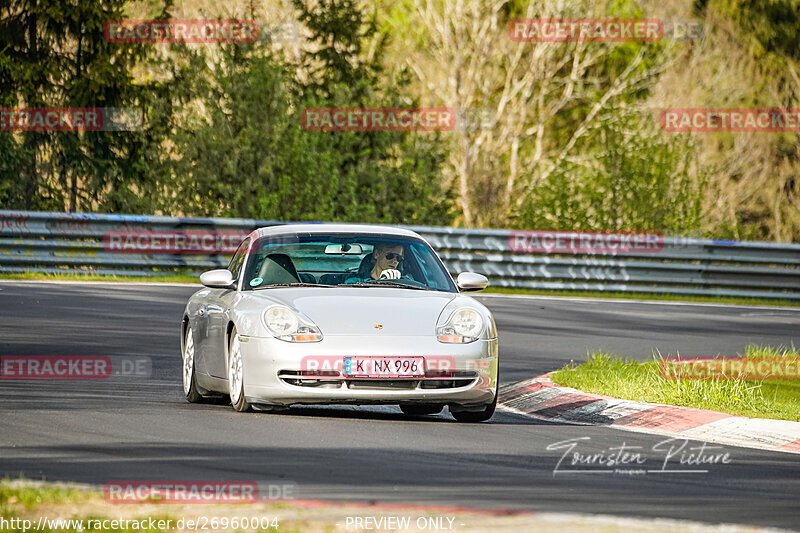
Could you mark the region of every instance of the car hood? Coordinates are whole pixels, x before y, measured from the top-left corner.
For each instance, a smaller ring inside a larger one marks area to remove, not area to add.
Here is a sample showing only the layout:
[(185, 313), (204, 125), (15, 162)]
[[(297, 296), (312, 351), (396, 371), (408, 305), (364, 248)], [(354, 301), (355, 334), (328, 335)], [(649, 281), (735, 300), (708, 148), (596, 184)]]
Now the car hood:
[(372, 335), (395, 336), (434, 335), (436, 322), (444, 307), (459, 295), (445, 292), (373, 287), (351, 287), (347, 288), (310, 288), (270, 289), (254, 293), (267, 305), (271, 302), (282, 303), (299, 311), (317, 325), (324, 335)]

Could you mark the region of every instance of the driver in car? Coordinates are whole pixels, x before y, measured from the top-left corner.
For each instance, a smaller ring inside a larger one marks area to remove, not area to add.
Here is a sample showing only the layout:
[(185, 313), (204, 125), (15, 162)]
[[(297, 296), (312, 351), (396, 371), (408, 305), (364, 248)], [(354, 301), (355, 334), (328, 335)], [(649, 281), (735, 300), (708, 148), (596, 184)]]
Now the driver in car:
[(392, 246), (392, 245), (379, 244), (374, 247), (372, 258), (374, 265), (368, 273), (364, 272), (360, 270), (355, 276), (347, 279), (344, 283), (356, 283), (366, 281), (382, 279), (389, 280), (399, 279), (402, 275), (399, 269), (401, 264), (404, 259), (404, 251), (401, 245)]

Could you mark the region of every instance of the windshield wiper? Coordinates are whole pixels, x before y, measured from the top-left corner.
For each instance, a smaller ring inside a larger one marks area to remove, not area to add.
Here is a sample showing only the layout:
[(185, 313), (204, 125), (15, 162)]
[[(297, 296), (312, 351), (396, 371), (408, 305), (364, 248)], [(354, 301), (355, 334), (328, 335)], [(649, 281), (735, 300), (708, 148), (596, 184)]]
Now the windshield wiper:
[(273, 288), (290, 287), (335, 287), (335, 285), (301, 282), (297, 282), (295, 283), (290, 283), (274, 284), (256, 287), (252, 290), (257, 290)]
[(381, 280), (373, 280), (369, 281), (365, 281), (353, 283), (345, 284), (342, 286), (377, 286), (386, 287), (401, 288), (419, 290), (434, 290), (427, 287), (421, 287), (397, 282)]

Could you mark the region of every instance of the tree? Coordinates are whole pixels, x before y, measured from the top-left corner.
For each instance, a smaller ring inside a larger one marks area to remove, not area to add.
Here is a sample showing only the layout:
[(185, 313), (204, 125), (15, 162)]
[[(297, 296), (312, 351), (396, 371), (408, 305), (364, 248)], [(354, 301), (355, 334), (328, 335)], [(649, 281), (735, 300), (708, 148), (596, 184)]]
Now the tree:
[[(360, 43), (369, 24), (351, 2), (325, 2), (312, 6), (298, 3), (301, 20), (311, 21), (311, 42), (323, 44), (322, 48), (302, 54), (300, 64), (293, 64), (274, 50), (259, 46), (230, 45), (219, 47), (215, 55), (196, 52), (206, 58), (194, 67), (205, 70), (205, 76), (193, 73), (192, 100), (185, 108), (186, 118), (170, 137), (174, 150), (173, 173), (180, 192), (175, 201), (188, 213), (294, 220), (324, 220), (420, 224), (447, 224), (452, 220), (451, 203), (441, 189), (441, 168), (445, 155), (435, 135), (409, 132), (319, 132), (302, 130), (300, 119), (301, 110), (312, 107), (394, 107), (410, 102), (393, 89), (386, 89), (379, 78), (379, 65), (363, 57)], [(324, 43), (341, 43), (332, 45), (326, 52)]]
[(508, 0), (413, 0), (413, 11), (392, 30), (408, 35), (405, 45), (415, 52), (404, 54), (430, 104), (474, 111), (483, 110), (496, 119), (488, 127), (466, 128), (453, 133), (449, 159), (454, 172), (452, 179), (458, 192), (458, 206), (461, 210), (460, 222), (466, 226), (507, 225), (515, 209), (522, 205), (535, 188), (564, 166), (589, 164), (591, 159), (577, 149), (604, 112), (622, 100), (640, 97), (664, 66), (661, 46), (650, 43), (558, 42), (516, 42), (509, 38), (509, 24), (512, 19), (584, 18), (617, 16), (632, 17), (641, 15), (632, 2), (605, 2), (591, 6), (576, 0), (521, 3)]
[[(5, 104), (11, 107), (95, 108), (128, 110), (134, 115), (142, 113), (155, 86), (136, 82), (132, 71), (148, 56), (150, 48), (143, 45), (111, 43), (105, 40), (102, 30), (106, 21), (124, 18), (125, 0), (80, 0), (68, 3), (39, 0), (10, 0), (0, 6), (0, 48), (3, 52), (3, 66), (0, 70), (0, 93)], [(143, 171), (159, 153), (146, 131), (50, 131), (3, 133), (4, 140), (20, 169), (18, 182), (6, 186), (8, 206), (25, 209), (140, 211), (151, 209), (146, 193), (151, 176)]]
[(515, 221), (516, 226), (545, 229), (662, 230), (695, 235), (701, 231), (703, 224), (703, 201), (707, 183), (707, 172), (698, 166), (694, 144), (686, 137), (667, 137), (645, 118), (627, 109), (616, 109), (614, 114), (603, 116), (590, 136), (598, 141), (596, 145), (583, 146), (582, 150), (591, 154), (595, 160), (594, 166), (564, 164), (538, 184), (522, 205)]

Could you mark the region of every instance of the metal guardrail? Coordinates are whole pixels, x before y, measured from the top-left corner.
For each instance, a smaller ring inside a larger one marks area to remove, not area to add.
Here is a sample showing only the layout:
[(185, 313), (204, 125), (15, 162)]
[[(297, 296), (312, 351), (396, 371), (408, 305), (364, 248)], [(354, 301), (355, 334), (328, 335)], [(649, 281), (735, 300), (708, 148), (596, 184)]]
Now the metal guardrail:
[[(452, 274), (469, 270), (488, 276), (493, 286), (553, 290), (659, 293), (679, 295), (709, 295), (800, 300), (800, 245), (759, 242), (730, 241), (663, 237), (657, 250), (599, 250), (570, 249), (545, 253), (515, 246), (521, 232), (510, 230), (470, 230), (453, 228), (405, 226), (418, 232), (432, 244)], [(248, 232), (254, 228), (284, 223), (267, 220), (175, 217), (78, 213), (27, 212), (0, 210), (0, 272), (76, 272), (106, 275), (159, 276), (177, 271), (195, 273), (227, 265), (230, 256), (217, 254), (120, 253), (108, 250), (108, 234), (116, 232)]]

